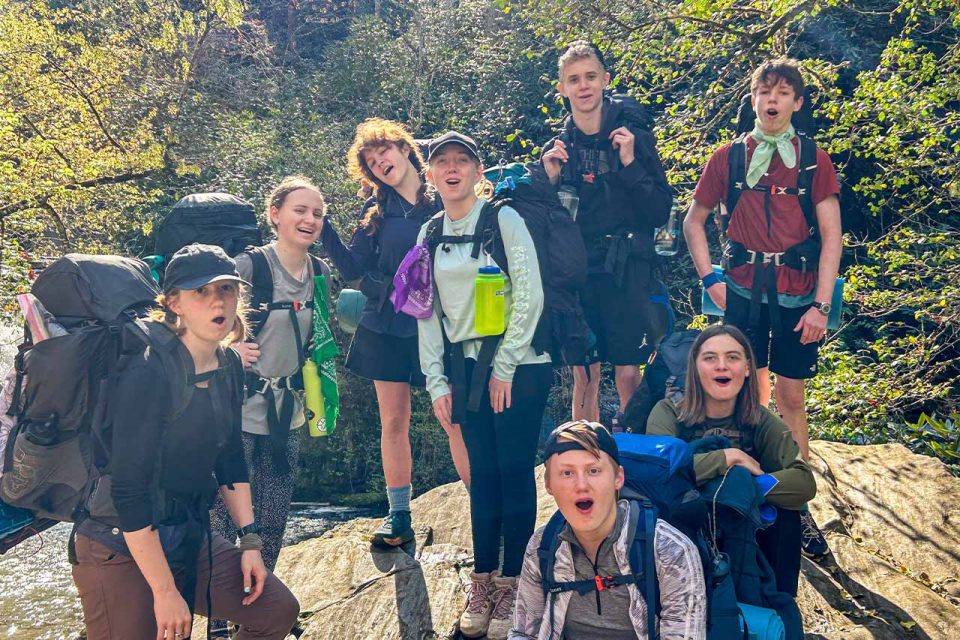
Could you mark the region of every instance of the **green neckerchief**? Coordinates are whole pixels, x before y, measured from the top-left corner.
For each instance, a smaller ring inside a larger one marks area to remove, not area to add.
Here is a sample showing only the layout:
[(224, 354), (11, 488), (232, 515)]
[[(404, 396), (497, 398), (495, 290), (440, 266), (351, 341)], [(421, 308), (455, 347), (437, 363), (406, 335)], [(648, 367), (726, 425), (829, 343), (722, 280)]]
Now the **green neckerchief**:
[(796, 151), (792, 142), (795, 135), (795, 130), (792, 123), (785, 132), (772, 136), (764, 133), (761, 129), (759, 119), (757, 119), (753, 130), (750, 134), (758, 143), (752, 155), (746, 177), (747, 186), (752, 188), (757, 184), (762, 176), (767, 172), (774, 153), (778, 152), (786, 168), (793, 168), (797, 162)]
[(315, 275), (314, 280), (314, 311), (312, 318), (314, 346), (311, 356), (317, 365), (321, 383), (321, 390), (324, 407), (324, 429), (327, 435), (333, 434), (339, 412), (339, 393), (338, 389), (335, 358), (340, 354), (329, 326), (328, 290), (324, 275)]

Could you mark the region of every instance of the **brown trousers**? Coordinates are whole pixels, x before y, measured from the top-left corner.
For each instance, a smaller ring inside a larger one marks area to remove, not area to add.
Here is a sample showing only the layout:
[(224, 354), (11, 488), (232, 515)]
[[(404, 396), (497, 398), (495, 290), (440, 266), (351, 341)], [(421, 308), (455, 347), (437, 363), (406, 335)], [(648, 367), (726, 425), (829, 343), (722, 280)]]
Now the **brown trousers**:
[[(77, 564), (72, 567), (73, 577), (81, 599), (88, 640), (153, 640), (157, 633), (152, 592), (134, 560), (78, 533), (76, 537)], [(213, 616), (233, 621), (241, 626), (237, 640), (267, 639), (283, 640), (296, 622), (300, 604), (283, 583), (270, 572), (260, 597), (248, 607), (240, 604), (244, 596), (239, 549), (220, 536), (214, 534), (211, 591)], [(198, 556), (196, 599), (196, 613), (211, 617), (207, 610), (206, 593), (209, 572), (207, 546), (205, 541)]]

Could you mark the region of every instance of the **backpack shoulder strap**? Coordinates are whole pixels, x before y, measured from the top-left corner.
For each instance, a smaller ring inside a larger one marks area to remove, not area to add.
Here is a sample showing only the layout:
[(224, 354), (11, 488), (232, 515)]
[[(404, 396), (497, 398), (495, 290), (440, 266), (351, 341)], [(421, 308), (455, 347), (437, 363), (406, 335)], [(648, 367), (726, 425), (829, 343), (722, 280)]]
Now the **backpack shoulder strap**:
[(728, 154), (728, 186), (726, 204), (727, 211), (726, 216), (721, 216), (721, 232), (725, 236), (735, 208), (746, 185), (746, 166), (747, 144), (746, 139), (749, 134), (745, 133), (736, 138), (730, 147)]
[[(323, 275), (324, 267), (321, 259), (315, 255), (308, 252), (308, 258), (312, 264), (313, 270), (314, 275)], [(271, 293), (272, 291), (272, 281), (271, 283)]]
[(252, 290), (250, 302), (250, 311), (248, 316), (250, 336), (256, 337), (262, 329), (269, 314), (267, 307), (273, 300), (273, 279), (271, 270), (263, 247), (251, 247), (244, 251), (250, 258), (252, 265)]
[(441, 242), (443, 218), (445, 214), (441, 211), (433, 215), (428, 222), (424, 238), (431, 260), (435, 260), (435, 252)]
[(499, 223), (499, 213), (502, 206), (510, 203), (509, 199), (495, 202), (487, 202), (482, 209), (474, 234), (472, 255), (473, 259), (479, 259), (481, 250), (492, 258), (505, 274), (509, 277), (509, 271), (505, 248)]
[(628, 537), (632, 540), (629, 552), (629, 558), (631, 570), (635, 577), (642, 579), (642, 584), (638, 578), (636, 583), (644, 595), (647, 606), (647, 638), (658, 638), (656, 620), (660, 610), (659, 588), (656, 570), (654, 542), (657, 511), (654, 505), (647, 499), (629, 501)]
[(554, 571), (556, 556), (559, 545), (559, 535), (565, 525), (566, 521), (561, 512), (557, 509), (546, 525), (537, 551), (541, 578), (542, 587), (545, 595), (552, 592), (555, 587)]
[(799, 169), (797, 181), (798, 196), (804, 217), (810, 231), (811, 237), (819, 236), (819, 232), (812, 192), (812, 184), (817, 166), (817, 147), (815, 142), (806, 135), (798, 134), (800, 145)]

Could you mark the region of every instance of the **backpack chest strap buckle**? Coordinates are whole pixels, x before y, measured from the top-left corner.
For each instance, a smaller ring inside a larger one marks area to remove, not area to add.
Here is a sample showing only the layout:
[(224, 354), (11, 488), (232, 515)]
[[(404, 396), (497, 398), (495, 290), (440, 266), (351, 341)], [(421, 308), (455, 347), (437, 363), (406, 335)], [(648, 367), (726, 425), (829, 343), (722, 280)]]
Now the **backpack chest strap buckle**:
[(596, 575), (594, 579), (596, 586), (596, 591), (602, 591), (611, 589), (615, 587), (616, 583), (613, 576), (604, 576)]

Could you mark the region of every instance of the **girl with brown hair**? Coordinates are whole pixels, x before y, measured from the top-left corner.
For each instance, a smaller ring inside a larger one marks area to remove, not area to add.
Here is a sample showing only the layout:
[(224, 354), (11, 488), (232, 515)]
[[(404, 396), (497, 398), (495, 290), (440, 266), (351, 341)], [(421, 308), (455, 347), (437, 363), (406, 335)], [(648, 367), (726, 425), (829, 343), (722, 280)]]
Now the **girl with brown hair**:
[[(406, 254), (415, 245), (420, 227), (440, 210), (439, 203), (428, 196), (421, 174), (424, 163), (418, 144), (403, 126), (393, 121), (374, 118), (359, 124), (347, 159), (351, 178), (372, 184), (373, 194), (363, 206), (360, 222), (347, 246), (343, 243), (332, 225), (325, 225), (320, 239), (327, 253), (347, 281), (357, 281), (367, 300), (346, 360), (346, 369), (374, 382), (382, 427), (381, 450), (390, 512), (383, 524), (372, 536), (377, 545), (398, 546), (413, 539), (409, 504), (412, 490), (412, 454), (409, 437), (411, 409), (411, 387), (423, 387), (425, 383), (418, 356), (417, 321), (411, 316), (396, 312), (389, 300), (394, 274)], [(470, 480), (466, 452), (459, 426), (446, 425), (451, 454), (459, 476), (469, 486)]]

